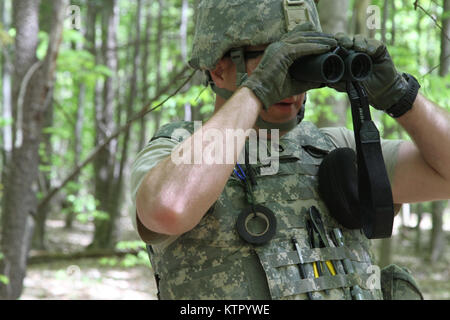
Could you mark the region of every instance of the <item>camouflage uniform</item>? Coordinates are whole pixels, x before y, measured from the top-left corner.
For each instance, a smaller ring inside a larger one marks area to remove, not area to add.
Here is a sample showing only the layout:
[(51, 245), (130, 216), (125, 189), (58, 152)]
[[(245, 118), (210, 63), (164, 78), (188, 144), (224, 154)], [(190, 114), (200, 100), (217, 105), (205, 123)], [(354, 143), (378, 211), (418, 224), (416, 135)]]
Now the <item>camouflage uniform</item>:
[[(277, 229), (275, 237), (267, 244), (259, 246), (251, 245), (240, 238), (235, 227), (237, 217), (242, 210), (248, 206), (241, 181), (232, 174), (229, 179), (222, 193), (216, 202), (195, 228), (179, 237), (166, 247), (153, 246), (150, 256), (153, 268), (160, 278), (159, 285), (161, 299), (306, 299), (306, 292), (313, 292), (314, 297), (320, 299), (348, 299), (348, 292), (340, 288), (348, 288), (356, 284), (363, 288), (366, 299), (382, 299), (381, 290), (369, 290), (372, 260), (370, 250), (370, 243), (360, 230), (346, 230), (330, 217), (324, 203), (320, 200), (317, 189), (317, 178), (318, 168), (325, 154), (335, 148), (331, 141), (310, 122), (302, 122), (292, 131), (280, 138), (279, 171), (274, 175), (260, 175), (261, 161), (255, 164), (257, 184), (254, 191), (256, 203), (266, 206), (275, 213), (277, 220)], [(314, 205), (320, 210), (327, 232), (336, 226), (343, 230), (346, 246), (342, 248), (309, 248), (305, 226), (306, 210)], [(299, 257), (292, 244), (292, 237), (296, 238), (302, 250), (302, 256), (305, 263), (331, 260), (336, 262), (348, 257), (353, 263), (356, 273), (346, 275), (338, 263), (338, 275), (315, 278), (311, 273), (308, 279), (302, 279), (299, 274)], [(174, 123), (162, 127), (155, 137), (170, 137), (174, 130), (182, 126), (187, 129), (193, 130), (192, 123)], [(329, 295), (323, 294), (322, 289), (329, 289)]]
[[(275, 175), (261, 175), (261, 161), (252, 166), (256, 171), (255, 201), (273, 211), (277, 220), (276, 234), (268, 243), (258, 246), (247, 243), (239, 237), (235, 227), (237, 217), (248, 205), (241, 180), (231, 174), (221, 195), (195, 228), (163, 244), (153, 244), (149, 247), (149, 255), (159, 283), (160, 299), (307, 299), (309, 292), (314, 299), (351, 299), (350, 288), (357, 285), (362, 289), (364, 299), (383, 299), (383, 292), (391, 292), (390, 297), (397, 298), (391, 291), (373, 287), (370, 277), (374, 275), (370, 242), (360, 230), (348, 230), (339, 225), (330, 215), (318, 192), (318, 168), (325, 155), (336, 147), (329, 138), (309, 122), (302, 122), (280, 139), (279, 170)], [(199, 2), (197, 26), (190, 64), (193, 68), (203, 70), (213, 69), (223, 54), (232, 48), (273, 43), (279, 40), (281, 36), (298, 24), (306, 22), (312, 23), (317, 31), (321, 30), (318, 14), (312, 0), (279, 1), (269, 0), (211, 0)], [(341, 247), (309, 248), (307, 231), (305, 227), (307, 211), (312, 205), (319, 209), (327, 234), (334, 228), (339, 228), (343, 231), (345, 246)], [(306, 277), (301, 277), (299, 269), (300, 258), (292, 242), (292, 238), (296, 239), (301, 249), (302, 262), (306, 265), (321, 261), (335, 261), (337, 274), (317, 277), (309, 271)], [(170, 138), (175, 130), (181, 127), (193, 132), (193, 123), (183, 122), (162, 126), (153, 139)], [(383, 283), (391, 283), (392, 287), (405, 288), (403, 284), (396, 285), (395, 279), (400, 277), (387, 276), (386, 271)], [(341, 262), (344, 258), (350, 260), (355, 273), (346, 273)]]

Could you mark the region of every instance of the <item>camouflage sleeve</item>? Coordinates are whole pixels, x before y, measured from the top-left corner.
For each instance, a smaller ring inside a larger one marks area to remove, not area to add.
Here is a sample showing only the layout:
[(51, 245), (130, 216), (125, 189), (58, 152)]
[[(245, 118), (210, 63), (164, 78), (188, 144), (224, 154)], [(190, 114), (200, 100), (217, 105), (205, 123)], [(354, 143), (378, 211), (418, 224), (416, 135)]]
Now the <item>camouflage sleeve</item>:
[[(395, 140), (381, 139), (381, 145), (386, 168), (390, 182), (392, 183), (393, 178), (397, 161), (397, 156), (400, 145), (404, 141), (400, 140)], [(356, 150), (354, 135), (353, 131), (342, 127), (329, 127), (319, 129), (330, 138), (333, 144), (337, 147), (348, 147)]]
[(132, 210), (130, 211), (132, 216), (132, 223), (134, 227), (138, 232), (142, 240), (148, 244), (164, 244), (174, 240), (174, 237), (156, 233), (148, 229), (140, 222), (136, 212), (136, 195), (139, 188), (147, 173), (161, 161), (169, 157), (176, 146), (193, 133), (195, 129), (195, 123), (191, 121), (180, 121), (166, 124), (159, 128), (153, 138), (144, 149), (139, 152), (131, 168), (131, 179), (130, 184), (132, 203)]
[(155, 233), (145, 228), (139, 220), (136, 213), (136, 194), (146, 174), (162, 160), (170, 156), (173, 149), (180, 143), (167, 137), (161, 137), (152, 141), (142, 150), (138, 154), (131, 168), (131, 179), (130, 184), (132, 204), (131, 215), (133, 225), (138, 232), (143, 241), (149, 244), (160, 242), (166, 240), (170, 236)]

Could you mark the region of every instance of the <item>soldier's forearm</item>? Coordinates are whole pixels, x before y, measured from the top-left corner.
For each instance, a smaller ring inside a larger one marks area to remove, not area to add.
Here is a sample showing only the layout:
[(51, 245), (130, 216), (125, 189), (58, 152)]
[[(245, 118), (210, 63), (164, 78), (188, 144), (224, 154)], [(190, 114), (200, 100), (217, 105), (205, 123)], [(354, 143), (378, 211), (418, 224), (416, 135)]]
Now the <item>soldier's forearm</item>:
[(425, 162), (443, 178), (450, 183), (450, 113), (432, 103), (419, 93), (415, 101), (412, 109), (397, 119), (399, 123), (408, 133), (419, 150)]
[[(136, 201), (137, 212), (142, 223), (149, 229), (155, 232), (175, 235), (184, 233), (196, 226), (212, 204), (216, 201), (223, 189), (234, 167), (240, 152), (243, 148), (245, 141), (239, 140), (233, 143), (234, 154), (233, 161), (226, 161), (228, 149), (225, 141), (209, 140), (204, 138), (209, 129), (222, 134), (222, 138), (226, 136), (226, 130), (235, 129), (247, 130), (252, 128), (262, 107), (261, 103), (249, 88), (242, 88), (235, 93), (205, 125), (177, 147), (173, 152), (190, 152), (191, 161), (175, 164), (171, 156), (163, 160), (147, 174), (138, 191)], [(214, 149), (216, 143), (224, 144), (216, 146), (223, 149), (223, 164), (209, 163), (202, 156), (200, 163), (194, 159), (197, 153), (203, 150)]]

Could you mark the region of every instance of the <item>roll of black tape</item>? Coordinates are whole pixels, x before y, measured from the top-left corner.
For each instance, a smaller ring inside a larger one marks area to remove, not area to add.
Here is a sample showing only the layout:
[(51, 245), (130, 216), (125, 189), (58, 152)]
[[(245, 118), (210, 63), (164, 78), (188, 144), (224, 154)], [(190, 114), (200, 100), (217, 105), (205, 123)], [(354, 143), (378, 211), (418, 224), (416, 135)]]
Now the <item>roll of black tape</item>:
[[(273, 212), (269, 209), (261, 205), (257, 205), (253, 206), (249, 206), (240, 213), (236, 222), (236, 228), (239, 235), (243, 240), (249, 243), (256, 245), (261, 245), (266, 243), (272, 239), (276, 232), (276, 218)], [(263, 232), (254, 232), (249, 229), (249, 222), (253, 219), (261, 219), (265, 224)]]

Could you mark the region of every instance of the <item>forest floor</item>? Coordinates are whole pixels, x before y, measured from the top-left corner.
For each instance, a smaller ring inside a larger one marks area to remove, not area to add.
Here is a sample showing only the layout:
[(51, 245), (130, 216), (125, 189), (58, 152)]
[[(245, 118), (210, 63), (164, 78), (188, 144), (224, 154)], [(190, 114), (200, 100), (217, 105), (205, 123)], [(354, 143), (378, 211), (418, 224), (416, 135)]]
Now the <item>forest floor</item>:
[[(130, 257), (114, 258), (89, 258), (52, 261), (41, 263), (31, 264), (28, 268), (21, 300), (40, 299), (50, 299), (61, 300), (65, 299), (88, 300), (145, 300), (156, 299), (156, 289), (152, 271), (143, 253), (139, 259), (130, 259)], [(443, 256), (438, 262), (431, 264), (427, 260), (429, 236), (430, 230), (422, 230), (421, 241), (422, 247), (418, 254), (415, 250), (414, 240), (416, 236), (416, 231), (410, 228), (403, 228), (401, 234), (397, 230), (392, 239), (392, 262), (408, 268), (414, 276), (426, 299), (450, 299), (450, 251), (445, 246), (450, 243), (450, 232), (446, 231), (446, 236)], [(47, 226), (47, 250), (67, 253), (80, 251), (90, 243), (92, 235), (92, 226), (76, 223), (71, 231), (63, 229), (63, 222), (58, 220), (49, 220)], [(121, 241), (134, 241), (138, 239), (129, 222), (129, 218), (124, 218), (123, 225), (127, 226), (121, 237)], [(376, 240), (373, 245), (377, 255), (380, 243)]]
[[(427, 228), (421, 230), (420, 240), (420, 248), (416, 249), (416, 242), (417, 230), (410, 228), (402, 228), (401, 233), (399, 228), (392, 238), (392, 262), (402, 267), (406, 267), (412, 274), (423, 294), (425, 300), (450, 300), (450, 251), (448, 247), (450, 243), (450, 234), (447, 223), (444, 233), (444, 243), (440, 259), (434, 263), (430, 262), (430, 240), (431, 230)], [(373, 240), (375, 256), (379, 256), (380, 240)], [(446, 217), (450, 218), (448, 212)]]
[[(152, 272), (145, 251), (142, 250), (141, 259), (129, 259), (131, 255), (123, 257), (88, 258), (60, 260), (33, 264), (29, 265), (24, 283), (24, 290), (20, 298), (22, 300), (48, 299), (55, 300), (156, 300), (156, 288)], [(81, 251), (91, 243), (93, 231), (93, 226), (89, 224), (83, 224), (75, 221), (71, 230), (64, 229), (64, 221), (58, 220), (48, 220), (47, 225), (47, 237), (46, 246), (47, 251), (68, 254)], [(139, 240), (131, 225), (129, 217), (123, 217), (120, 222), (122, 228), (121, 241), (135, 242)], [(32, 251), (31, 256), (40, 254), (40, 252)]]

